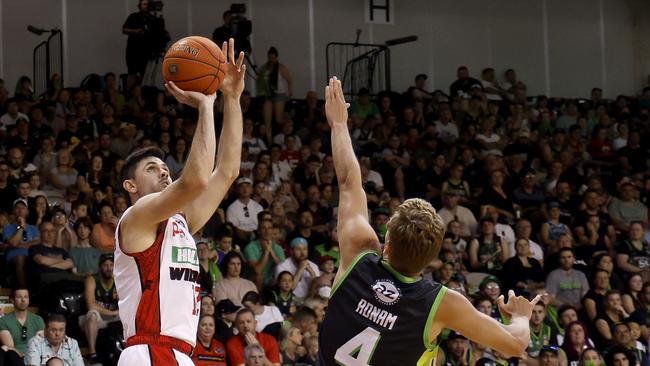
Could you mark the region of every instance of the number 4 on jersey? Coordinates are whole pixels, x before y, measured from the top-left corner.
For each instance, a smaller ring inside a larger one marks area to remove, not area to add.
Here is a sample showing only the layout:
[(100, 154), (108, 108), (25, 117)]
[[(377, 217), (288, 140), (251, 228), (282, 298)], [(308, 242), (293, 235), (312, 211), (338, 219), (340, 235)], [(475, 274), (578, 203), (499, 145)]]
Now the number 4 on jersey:
[(369, 366), (369, 362), (381, 335), (378, 331), (370, 327), (368, 327), (340, 347), (338, 349), (335, 355), (335, 360), (339, 365), (346, 366)]

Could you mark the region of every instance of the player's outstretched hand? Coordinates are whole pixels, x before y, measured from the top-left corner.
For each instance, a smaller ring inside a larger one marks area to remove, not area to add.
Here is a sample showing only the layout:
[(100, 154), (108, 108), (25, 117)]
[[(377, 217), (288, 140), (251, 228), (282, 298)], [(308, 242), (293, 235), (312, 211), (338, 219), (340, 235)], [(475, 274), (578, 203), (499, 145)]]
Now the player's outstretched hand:
[(194, 108), (198, 108), (202, 104), (207, 106), (212, 107), (216, 98), (216, 92), (212, 94), (208, 95), (199, 92), (191, 91), (186, 91), (179, 88), (171, 81), (167, 81), (165, 85), (166, 90), (172, 95), (180, 102), (184, 104), (188, 105)]
[(508, 291), (508, 300), (507, 305), (504, 301), (504, 296), (502, 295), (497, 299), (497, 303), (500, 311), (508, 320), (514, 317), (524, 317), (530, 320), (534, 306), (541, 300), (541, 295), (538, 295), (531, 301), (521, 296), (516, 296), (513, 290)]
[(243, 64), (244, 60), (244, 52), (240, 52), (237, 59), (235, 59), (235, 52), (234, 39), (230, 38), (228, 42), (223, 42), (222, 48), (222, 52), (226, 57), (226, 62), (225, 66), (226, 70), (226, 74), (221, 84), (220, 89), (225, 96), (234, 97), (239, 98), (244, 89), (244, 77), (246, 73), (246, 65)]
[(326, 116), (330, 127), (340, 124), (347, 125), (348, 115), (347, 109), (349, 108), (350, 104), (345, 101), (340, 80), (338, 80), (336, 76), (329, 79), (329, 84), (325, 90), (325, 104)]

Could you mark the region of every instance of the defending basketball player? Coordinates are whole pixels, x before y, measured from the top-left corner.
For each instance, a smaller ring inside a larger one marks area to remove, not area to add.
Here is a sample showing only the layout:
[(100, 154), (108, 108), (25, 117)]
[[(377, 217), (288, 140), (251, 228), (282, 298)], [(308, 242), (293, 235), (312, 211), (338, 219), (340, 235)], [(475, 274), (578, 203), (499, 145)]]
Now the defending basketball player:
[(340, 191), (338, 218), (338, 231), (341, 255), (340, 267), (336, 275), (327, 313), (320, 336), (319, 365), (367, 366), (394, 365), (433, 365), (437, 351), (436, 338), (444, 328), (450, 328), (509, 357), (522, 356), (529, 342), (529, 320), (535, 303), (539, 302), (539, 297), (529, 301), (510, 292), (507, 305), (502, 296), (498, 301), (500, 310), (509, 320), (509, 325), (504, 325), (477, 311), (463, 295), (447, 289), (440, 284), (422, 280), (420, 275), (425, 266), (438, 255), (444, 234), (444, 223), (429, 202), (418, 199), (406, 200), (389, 219), (383, 254), (376, 235), (368, 221), (366, 194), (363, 190), (360, 169), (353, 150), (347, 124), (349, 104), (345, 102), (340, 81), (333, 77), (326, 88), (326, 115), (331, 128), (333, 158)]
[(200, 308), (199, 297), (200, 292), (198, 259), (192, 234), (199, 230), (213, 214), (230, 186), (238, 174), (242, 141), (242, 115), (239, 99), (244, 87), (243, 52), (236, 61), (234, 54), (234, 42), (231, 38), (229, 44), (223, 43), (222, 51), (227, 57), (226, 75), (220, 88), (224, 98), (224, 124), (215, 163), (216, 144), (213, 111), (216, 94), (209, 95), (181, 90), (172, 83), (165, 84), (167, 89), (178, 101), (198, 109), (199, 118), (190, 153), (181, 177), (173, 182), (160, 150), (148, 148), (133, 152), (125, 161), (123, 187), (128, 193), (133, 204), (124, 214), (117, 227), (114, 271), (119, 300), (119, 314), (123, 325), (127, 347), (120, 356), (119, 366), (143, 365), (162, 366), (170, 365), (193, 366), (189, 356), (195, 343)]

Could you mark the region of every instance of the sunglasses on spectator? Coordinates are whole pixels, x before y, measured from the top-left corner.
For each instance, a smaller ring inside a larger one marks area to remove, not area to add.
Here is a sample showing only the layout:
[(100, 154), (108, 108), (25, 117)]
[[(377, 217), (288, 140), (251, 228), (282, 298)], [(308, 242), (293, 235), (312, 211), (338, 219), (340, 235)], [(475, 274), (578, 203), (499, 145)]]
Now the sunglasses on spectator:
[(247, 218), (251, 217), (250, 216), (249, 210), (247, 206), (244, 206), (244, 216)]
[(26, 341), (28, 336), (28, 331), (26, 326), (22, 326), (21, 331), (21, 339), (24, 341)]

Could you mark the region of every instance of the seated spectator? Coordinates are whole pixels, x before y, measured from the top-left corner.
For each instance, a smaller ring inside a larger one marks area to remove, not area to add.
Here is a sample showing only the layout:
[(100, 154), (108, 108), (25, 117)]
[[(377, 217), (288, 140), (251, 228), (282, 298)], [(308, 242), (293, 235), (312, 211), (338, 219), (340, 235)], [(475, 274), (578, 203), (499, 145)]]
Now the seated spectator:
[(252, 182), (249, 178), (243, 177), (237, 180), (237, 186), (238, 198), (228, 206), (226, 213), (227, 221), (233, 224), (236, 230), (236, 236), (239, 240), (243, 240), (245, 244), (248, 241), (251, 233), (258, 228), (258, 223), (257, 216), (263, 209), (261, 205), (251, 199), (252, 191)]
[(640, 222), (632, 222), (629, 227), (628, 239), (619, 244), (617, 248), (618, 252), (616, 259), (616, 264), (620, 270), (627, 274), (639, 273), (643, 276), (644, 282), (650, 280), (650, 244), (644, 238), (644, 225)]
[(438, 357), (440, 358), (438, 365), (458, 365), (469, 364), (470, 360), (470, 347), (469, 340), (462, 335), (452, 330), (449, 334), (443, 347), (439, 349)]
[[(531, 239), (532, 229), (532, 225), (530, 221), (524, 218), (522, 218), (515, 223), (515, 237), (519, 239), (527, 239), (529, 244), (530, 251), (531, 257), (535, 259), (543, 266), (544, 264), (544, 252), (541, 246), (537, 243)], [(510, 246), (509, 244), (509, 255), (512, 257), (516, 255), (515, 246), (514, 247), (515, 241), (514, 240)]]
[(274, 289), (271, 289), (269, 296), (268, 303), (274, 305), (279, 309), (281, 314), (286, 318), (291, 317), (296, 310), (297, 299), (293, 292), (293, 281), (294, 277), (289, 271), (284, 271), (278, 274), (277, 283)]
[(197, 253), (197, 258), (199, 262), (199, 280), (201, 284), (201, 290), (205, 293), (211, 294), (214, 287), (221, 279), (222, 275), (215, 261), (210, 259), (210, 247), (208, 243), (204, 241), (200, 241), (196, 243)]
[(502, 156), (502, 151), (506, 141), (494, 130), (496, 126), (497, 120), (496, 116), (486, 116), (481, 121), (480, 128), (480, 132), (476, 134), (475, 140), (480, 147), (480, 154), (484, 159), (490, 155)]
[(114, 213), (111, 205), (105, 203), (100, 210), (100, 221), (94, 225), (91, 235), (91, 245), (102, 252), (111, 252), (115, 250), (116, 241), (115, 240), (115, 232), (118, 220)]
[[(641, 344), (639, 349), (637, 346), (637, 341), (632, 337), (630, 327), (628, 323), (617, 323), (614, 325), (613, 340), (613, 349), (620, 348), (625, 349), (629, 351), (634, 353), (637, 359), (643, 365), (648, 365), (648, 357), (646, 347)], [(608, 354), (607, 349), (605, 354)]]
[(28, 210), (27, 201), (23, 199), (16, 199), (13, 204), (13, 211), (14, 223), (6, 224), (3, 228), (3, 240), (9, 244), (9, 249), (6, 253), (6, 262), (15, 265), (16, 279), (19, 285), (25, 286), (27, 283), (27, 277), (26, 273), (28, 253), (30, 247), (40, 242), (40, 233), (37, 227), (27, 224)]
[(24, 365), (23, 357), (27, 354), (28, 342), (31, 338), (43, 332), (45, 325), (43, 319), (39, 316), (31, 312), (27, 309), (30, 303), (29, 291), (25, 288), (16, 287), (12, 290), (10, 298), (13, 308), (13, 312), (0, 318), (0, 344), (5, 352), (0, 354), (0, 365), (4, 359), (4, 365)]
[(216, 316), (215, 303), (213, 296), (210, 294), (205, 294), (201, 296), (201, 306), (200, 315), (207, 315)]
[(40, 225), (41, 239), (40, 243), (29, 248), (29, 258), (35, 265), (34, 269), (39, 278), (39, 284), (41, 287), (61, 280), (78, 280), (72, 273), (74, 267), (74, 263), (67, 252), (60, 248), (54, 247), (55, 234), (53, 224), (46, 221)]
[(192, 354), (192, 359), (196, 366), (227, 366), (225, 346), (218, 340), (214, 338), (215, 334), (215, 321), (213, 316), (204, 314), (200, 317), (197, 334), (196, 346)]
[(75, 233), (73, 228), (69, 226), (67, 217), (64, 209), (60, 207), (57, 207), (52, 210), (52, 221), (56, 234), (55, 246), (63, 249), (69, 252), (71, 248), (77, 246), (77, 241), (78, 239)]
[(248, 265), (254, 275), (256, 285), (260, 288), (269, 285), (275, 281), (274, 270), (276, 266), (285, 260), (284, 252), (278, 243), (274, 242), (272, 236), (273, 224), (271, 220), (261, 220), (258, 230), (258, 238), (245, 246), (244, 253)]
[(251, 344), (246, 346), (244, 350), (245, 366), (263, 366), (268, 365), (269, 361), (265, 355), (264, 349), (258, 344)]
[(469, 200), (471, 193), (469, 185), (467, 181), (463, 179), (463, 175), (465, 168), (461, 163), (454, 163), (450, 169), (450, 175), (449, 179), (442, 183), (441, 192), (455, 191), (459, 196), (459, 202), (463, 203)]
[(216, 329), (214, 338), (225, 344), (228, 339), (235, 335), (236, 329), (235, 319), (238, 311), (241, 307), (233, 304), (231, 300), (225, 299), (216, 304), (216, 315), (215, 313), (216, 322), (215, 329)]
[(539, 290), (544, 288), (544, 273), (540, 264), (536, 259), (532, 258), (530, 251), (529, 240), (521, 238), (517, 240), (515, 244), (516, 256), (508, 259), (504, 264), (501, 275), (504, 280), (505, 291), (512, 289), (517, 293), (529, 296), (534, 294)]
[(548, 345), (559, 346), (557, 343), (557, 333), (550, 325), (545, 324), (546, 312), (546, 307), (543, 302), (540, 301), (534, 306), (531, 318), (529, 323), (530, 331), (530, 342), (526, 351), (529, 357), (537, 357), (543, 347)]
[(571, 235), (571, 232), (569, 228), (566, 224), (560, 222), (560, 218), (561, 212), (560, 207), (558, 202), (552, 201), (547, 205), (548, 209), (548, 221), (544, 222), (541, 227), (540, 232), (540, 236), (543, 245), (547, 247), (552, 245), (556, 241), (560, 234), (566, 234)]
[(522, 215), (534, 222), (541, 219), (540, 205), (545, 201), (545, 193), (537, 185), (536, 174), (532, 169), (526, 170), (528, 171), (523, 172), (520, 186), (513, 190), (512, 194), (513, 200), (522, 210)]
[(57, 157), (57, 166), (49, 172), (50, 181), (53, 188), (62, 194), (68, 186), (76, 184), (78, 175), (77, 170), (73, 168), (73, 160), (71, 155), (70, 148), (59, 150)]
[(257, 325), (254, 315), (250, 309), (242, 309), (237, 314), (235, 322), (238, 332), (238, 334), (229, 339), (226, 344), (226, 352), (231, 366), (240, 366), (246, 363), (244, 351), (245, 346), (253, 344), (260, 345), (264, 352), (265, 361), (262, 365), (280, 365), (280, 355), (277, 341), (271, 336), (264, 333), (260, 333), (256, 331)]
[(446, 226), (453, 220), (457, 220), (461, 225), (461, 236), (465, 238), (469, 238), (475, 235), (477, 228), (477, 222), (472, 212), (466, 207), (459, 205), (460, 195), (458, 191), (451, 189), (453, 190), (443, 191), (443, 207), (438, 212)]
[(253, 312), (257, 324), (256, 331), (259, 332), (263, 332), (272, 335), (277, 339), (278, 339), (281, 326), (284, 319), (278, 308), (272, 305), (263, 305), (262, 303), (261, 296), (255, 292), (249, 292), (242, 298), (242, 305)]
[(224, 226), (217, 233), (215, 238), (216, 240), (216, 250), (213, 250), (211, 257), (215, 260), (218, 266), (221, 266), (223, 260), (226, 254), (232, 251), (239, 252), (241, 253), (240, 247), (233, 243), (233, 233), (228, 227)]
[(258, 292), (254, 283), (241, 277), (242, 268), (244, 261), (240, 253), (234, 252), (229, 252), (224, 258), (220, 267), (221, 273), (225, 276), (216, 285), (213, 290), (213, 295), (217, 303), (222, 300), (227, 299), (231, 300), (236, 306), (240, 306), (243, 296), (250, 291)]
[(509, 258), (507, 243), (499, 237), (495, 232), (495, 223), (492, 217), (486, 217), (481, 218), (479, 225), (480, 229), (477, 238), (474, 238), (469, 245), (470, 270), (482, 272), (495, 273), (501, 270), (506, 259)]
[(318, 325), (317, 316), (314, 310), (306, 306), (302, 306), (297, 309), (293, 317), (292, 326), (299, 328), (304, 337), (314, 336), (318, 336)]
[(637, 366), (641, 365), (639, 360), (637, 360), (636, 356), (633, 352), (623, 348), (616, 348), (611, 350), (607, 358), (607, 365), (620, 366)]
[(510, 192), (505, 189), (503, 185), (504, 183), (504, 172), (501, 170), (495, 170), (490, 173), (489, 183), (484, 188), (479, 198), (479, 203), (482, 205), (490, 205), (494, 207), (497, 212), (501, 215), (508, 218), (514, 218), (515, 210), (513, 206), (513, 201)]
[(580, 360), (580, 355), (584, 350), (595, 347), (590, 337), (587, 328), (581, 321), (574, 321), (566, 325), (565, 330), (565, 336), (564, 341), (561, 347), (565, 354), (570, 365), (572, 365)]
[(622, 296), (622, 302), (623, 306), (628, 314), (632, 314), (637, 308), (641, 306), (640, 297), (643, 284), (643, 277), (639, 274), (632, 274), (628, 279), (626, 283), (625, 290)]
[(64, 362), (61, 358), (55, 357), (51, 357), (50, 360), (49, 358), (45, 364), (45, 366), (66, 366)]
[(309, 291), (310, 285), (312, 280), (320, 276), (320, 271), (317, 265), (308, 259), (308, 244), (307, 240), (301, 237), (297, 237), (290, 241), (291, 253), (291, 257), (287, 258), (277, 266), (275, 270), (276, 276), (283, 271), (289, 271), (294, 277), (294, 294), (298, 297), (303, 298), (307, 296)]
[(98, 273), (98, 269), (97, 264), (100, 258), (101, 252), (91, 245), (90, 240), (93, 228), (93, 224), (89, 217), (82, 217), (78, 219), (74, 225), (75, 232), (77, 239), (77, 246), (71, 248), (69, 254), (75, 265), (76, 269), (76, 274), (83, 275), (93, 275)]
[(583, 227), (580, 227), (580, 230), (574, 230), (582, 236), (577, 238), (580, 245), (577, 249), (579, 258), (590, 259), (595, 255), (610, 252), (613, 248), (613, 243), (612, 238), (615, 238), (615, 232), (613, 226), (601, 222), (599, 215), (589, 215)]
[[(570, 305), (564, 305), (557, 310), (557, 315), (555, 319), (552, 319), (554, 323), (553, 325), (558, 333), (558, 344), (563, 344), (566, 334), (565, 335), (566, 326), (571, 323), (578, 320), (578, 314), (576, 309)], [(550, 316), (550, 311), (556, 308), (547, 305), (547, 312)], [(548, 295), (541, 298), (548, 298)]]
[(620, 198), (616, 198), (612, 200), (608, 207), (608, 211), (614, 226), (617, 230), (625, 233), (629, 230), (633, 222), (641, 222), (644, 226), (648, 221), (648, 208), (636, 198), (638, 192), (635, 186), (631, 183), (625, 183), (620, 186)]
[(302, 363), (308, 366), (317, 366), (317, 358), (319, 347), (318, 336), (310, 336), (305, 338), (305, 347), (307, 352), (305, 356), (301, 360)]
[(592, 348), (588, 348), (581, 353), (578, 365), (581, 366), (603, 366), (605, 365), (603, 357), (599, 351)]
[(119, 321), (118, 304), (118, 298), (113, 275), (113, 254), (102, 254), (99, 260), (99, 273), (91, 276), (86, 276), (84, 293), (88, 310), (87, 315), (79, 317), (79, 324), (85, 335), (88, 342), (88, 358), (92, 361), (96, 361), (96, 342), (99, 329), (105, 328), (109, 323)]
[(614, 290), (610, 290), (605, 297), (604, 312), (599, 315), (595, 323), (596, 328), (603, 343), (611, 345), (614, 340), (614, 330), (616, 324), (623, 321), (629, 317), (629, 315), (625, 310), (622, 305), (620, 292)]
[(604, 303), (605, 305), (605, 297), (610, 287), (609, 274), (606, 270), (596, 269), (593, 275), (592, 286), (582, 300), (585, 311), (590, 321), (595, 321), (598, 315), (602, 314), (605, 310)]
[(300, 356), (298, 353), (298, 349), (302, 344), (304, 338), (302, 334), (299, 329), (294, 327), (288, 328), (282, 328), (282, 333), (280, 347), (280, 352), (283, 365), (292, 364), (297, 364), (300, 360)]
[(36, 366), (42, 365), (52, 357), (57, 357), (63, 360), (66, 365), (77, 366), (84, 366), (84, 362), (79, 348), (78, 343), (75, 339), (66, 336), (66, 320), (64, 316), (59, 314), (53, 314), (47, 319), (44, 335), (37, 335), (30, 339), (27, 352), (25, 356), (25, 365)]
[(548, 345), (541, 348), (539, 352), (538, 361), (539, 365), (544, 366), (561, 366), (560, 359), (560, 349), (556, 346)]
[(589, 285), (585, 274), (572, 268), (575, 262), (575, 256), (573, 250), (569, 248), (564, 248), (559, 251), (561, 267), (550, 272), (546, 279), (546, 290), (552, 297), (551, 304), (557, 307), (567, 304), (577, 308), (581, 308), (581, 299), (589, 290)]

